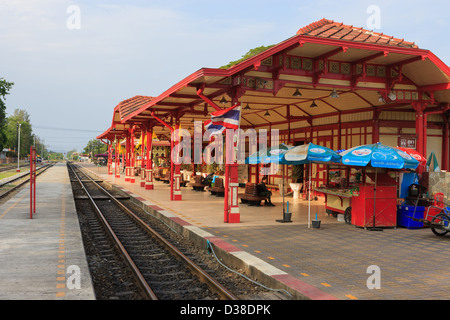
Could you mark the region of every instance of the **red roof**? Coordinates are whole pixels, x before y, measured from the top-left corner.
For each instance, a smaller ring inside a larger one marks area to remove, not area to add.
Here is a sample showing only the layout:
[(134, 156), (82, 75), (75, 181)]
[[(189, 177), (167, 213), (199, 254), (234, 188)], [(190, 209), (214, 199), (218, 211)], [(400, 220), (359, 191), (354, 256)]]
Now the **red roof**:
[(154, 97), (146, 96), (141, 96), (139, 95), (132, 98), (130, 98), (119, 103), (118, 108), (119, 106), (120, 118), (122, 119), (126, 118), (128, 115), (141, 108), (145, 104), (150, 102), (153, 98)]
[(414, 42), (408, 42), (403, 39), (394, 38), (394, 37), (371, 31), (347, 25), (323, 18), (323, 19), (312, 23), (300, 29), (297, 33), (297, 35), (304, 35), (324, 38), (345, 40), (359, 42), (364, 42), (374, 44), (386, 45), (410, 48), (419, 48)]

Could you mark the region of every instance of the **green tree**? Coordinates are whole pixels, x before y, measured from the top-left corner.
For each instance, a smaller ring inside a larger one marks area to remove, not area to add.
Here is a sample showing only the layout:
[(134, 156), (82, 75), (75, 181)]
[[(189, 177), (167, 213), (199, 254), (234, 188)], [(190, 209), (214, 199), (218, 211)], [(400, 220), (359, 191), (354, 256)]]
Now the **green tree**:
[(268, 46), (262, 46), (254, 48), (250, 50), (244, 55), (243, 54), (242, 58), (235, 61), (231, 61), (226, 65), (219, 68), (223, 69), (227, 69), (237, 64), (254, 56), (274, 46), (275, 45), (272, 45)]
[(66, 157), (67, 159), (77, 161), (79, 159), (79, 155), (75, 149), (68, 151)]
[(106, 153), (107, 151), (107, 145), (96, 139), (91, 139), (86, 146), (83, 151), (84, 154), (88, 154), (91, 156), (93, 156), (97, 154)]
[(11, 149), (15, 149), (18, 150), (18, 142), (19, 124), (20, 126), (20, 156), (25, 157), (29, 154), (30, 150), (30, 146), (34, 144), (34, 136), (32, 133), (32, 126), (30, 120), (30, 116), (27, 111), (20, 109), (15, 109), (13, 114), (7, 118), (6, 125), (4, 132), (6, 136), (6, 146)]
[(0, 78), (0, 151), (4, 148), (6, 140), (5, 130), (6, 120), (6, 106), (5, 102), (6, 98), (6, 95), (8, 95), (14, 83), (6, 81), (4, 78)]

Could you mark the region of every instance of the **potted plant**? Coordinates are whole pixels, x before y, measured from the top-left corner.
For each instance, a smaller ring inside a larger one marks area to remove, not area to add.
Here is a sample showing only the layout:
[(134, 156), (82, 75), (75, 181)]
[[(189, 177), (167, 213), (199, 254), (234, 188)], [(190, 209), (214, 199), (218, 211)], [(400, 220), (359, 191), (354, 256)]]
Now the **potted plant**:
[(293, 182), (289, 184), (293, 192), (293, 196), (296, 200), (300, 198), (301, 183), (303, 179), (303, 166), (301, 165), (293, 165), (291, 176), (293, 180)]
[(291, 176), (293, 180), (293, 183), (300, 183), (302, 182), (303, 174), (303, 166), (301, 165), (293, 165), (292, 171), (292, 175)]

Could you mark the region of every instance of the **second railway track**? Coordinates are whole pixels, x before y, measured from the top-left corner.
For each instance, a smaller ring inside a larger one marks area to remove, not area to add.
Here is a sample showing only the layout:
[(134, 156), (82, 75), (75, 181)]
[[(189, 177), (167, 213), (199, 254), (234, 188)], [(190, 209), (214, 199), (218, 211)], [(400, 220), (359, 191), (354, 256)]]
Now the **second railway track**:
[[(87, 195), (78, 194), (77, 198), (91, 201), (90, 205), (96, 213), (96, 217), (89, 217), (89, 223), (95, 231), (96, 246), (104, 246), (96, 249), (106, 252), (107, 259), (111, 259), (108, 268), (115, 267), (115, 271), (105, 271), (105, 278), (109, 272), (113, 283), (120, 282), (123, 288), (119, 290), (121, 295), (115, 294), (115, 299), (189, 300), (226, 300), (237, 300), (238, 298), (219, 283), (178, 249), (160, 235), (145, 222), (111, 195), (108, 191), (82, 172), (75, 165), (69, 164), (72, 177)], [(105, 243), (105, 234), (116, 243), (114, 249)], [(123, 253), (121, 259), (113, 257), (112, 251)], [(128, 270), (124, 272), (124, 265), (128, 265)], [(115, 272), (121, 273), (118, 277)]]

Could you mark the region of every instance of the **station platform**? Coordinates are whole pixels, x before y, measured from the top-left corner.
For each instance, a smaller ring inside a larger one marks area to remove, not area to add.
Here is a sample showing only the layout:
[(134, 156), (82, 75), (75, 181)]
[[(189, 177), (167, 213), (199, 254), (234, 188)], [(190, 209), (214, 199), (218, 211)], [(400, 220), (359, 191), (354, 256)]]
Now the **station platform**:
[[(138, 176), (135, 183), (126, 182), (122, 173), (120, 178), (107, 174), (107, 168), (87, 163), (79, 163), (100, 179), (126, 192), (152, 214), (156, 214), (171, 222), (176, 230), (203, 244), (209, 241), (220, 249), (220, 259), (232, 266), (245, 270), (259, 279), (265, 278), (265, 283), (272, 283), (274, 288), (286, 288), (297, 299), (326, 300), (446, 300), (450, 298), (447, 288), (450, 278), (450, 270), (441, 267), (450, 256), (450, 236), (437, 237), (428, 229), (385, 228), (381, 231), (372, 231), (346, 224), (326, 214), (323, 197), (310, 203), (306, 200), (287, 197), (292, 218), (292, 223), (280, 223), (275, 220), (282, 219), (282, 196), (274, 193), (272, 200), (276, 207), (256, 207), (240, 204), (240, 223), (224, 223), (223, 198), (212, 196), (207, 192), (194, 191), (189, 185), (182, 188), (182, 201), (170, 201), (170, 186), (162, 182), (154, 181), (154, 190), (146, 190), (140, 186)], [(308, 228), (308, 216), (315, 218), (316, 213), (321, 222), (320, 229)]]
[(30, 192), (29, 185), (24, 186), (16, 195), (0, 205), (0, 300), (95, 300), (95, 296), (83, 245), (69, 176), (65, 162), (54, 165), (36, 178), (36, 212), (30, 218)]

